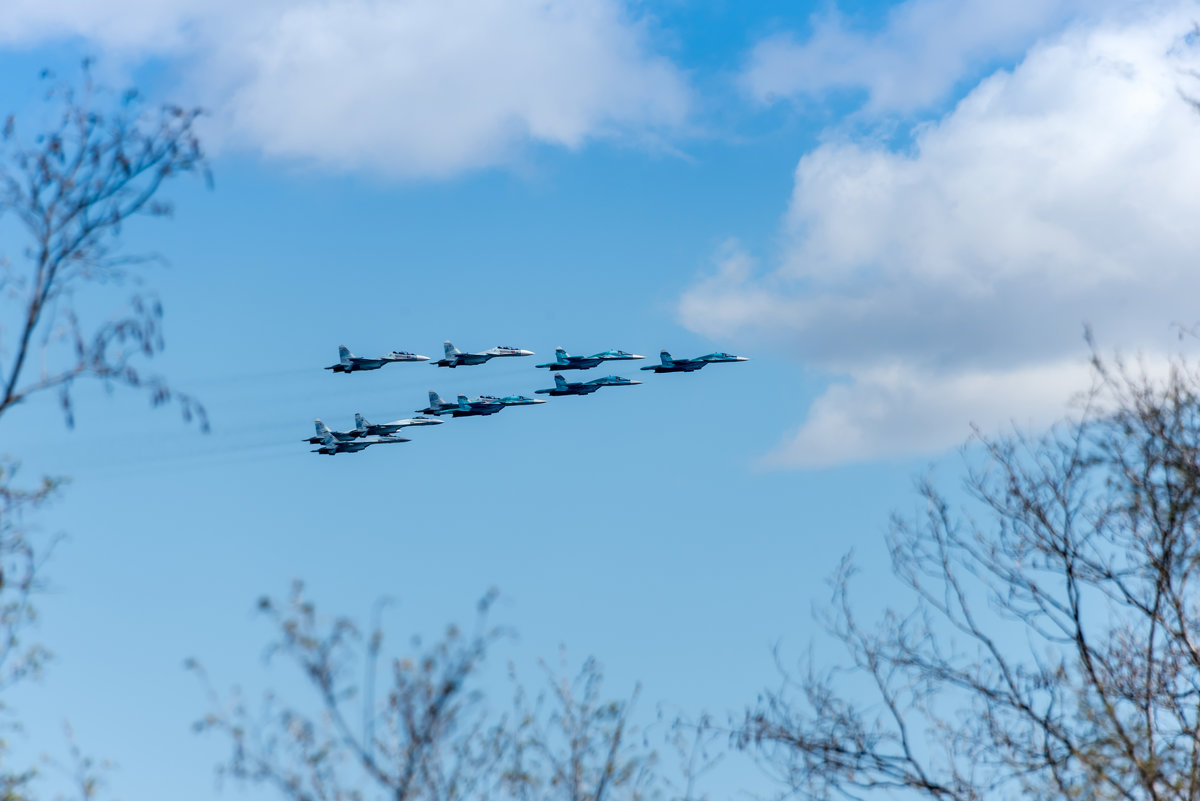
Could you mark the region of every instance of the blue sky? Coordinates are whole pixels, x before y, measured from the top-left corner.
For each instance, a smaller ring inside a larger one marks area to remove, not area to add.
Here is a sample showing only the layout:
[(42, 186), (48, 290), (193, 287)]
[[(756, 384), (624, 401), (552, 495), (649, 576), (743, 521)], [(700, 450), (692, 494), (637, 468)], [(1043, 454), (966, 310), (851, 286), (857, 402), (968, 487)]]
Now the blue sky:
[[(21, 748), (58, 753), (60, 721), (69, 718), (83, 746), (118, 763), (110, 784), (121, 798), (210, 798), (220, 745), (189, 733), (206, 700), (182, 660), (198, 656), (219, 686), (293, 683), (259, 660), (268, 632), (250, 612), (260, 594), (281, 595), (299, 577), (324, 609), (365, 617), (376, 597), (393, 596), (392, 641), (469, 617), (474, 600), (493, 585), (503, 594), (496, 618), (521, 634), (497, 653), (534, 679), (537, 658), (598, 656), (617, 696), (641, 681), (647, 718), (657, 704), (734, 716), (775, 678), (772, 646), (796, 656), (819, 632), (809, 612), (842, 554), (853, 548), (874, 577), (889, 513), (913, 510), (912, 480), (935, 463), (953, 485), (954, 450), (977, 425), (1045, 425), (1087, 381), (1082, 324), (1092, 323), (1102, 346), (1140, 353), (1152, 370), (1176, 347), (1170, 322), (1193, 320), (1200, 118), (1181, 101), (1197, 56), (1186, 36), (1200, 10), (1193, 2), (908, 2), (827, 4), (391, 2), (272, 0), (245, 14), (233, 2), (39, 2), (20, 2), (0, 26), (0, 101), (19, 112), (36, 109), (37, 74), (47, 65), (68, 76), (82, 54), (94, 54), (105, 81), (143, 85), (152, 96), (205, 106), (215, 188), (185, 178), (168, 187), (175, 218), (132, 222), (122, 234), (131, 252), (160, 252), (170, 263), (146, 276), (166, 307), (167, 350), (149, 366), (206, 403), (214, 431), (205, 437), (134, 393), (80, 387), (77, 428), (67, 432), (50, 398), (6, 416), (5, 450), (23, 460), (25, 475), (68, 474), (73, 482), (38, 524), (69, 536), (54, 554), (38, 634), (59, 656), (45, 680), (11, 699), (28, 728)], [(645, 376), (645, 384), (415, 431), (409, 443), (327, 460), (301, 444), (317, 415), (334, 427), (411, 415), (426, 395), (531, 393), (553, 380), (533, 367), (558, 346), (583, 354), (612, 348), (689, 356), (725, 349), (752, 359), (687, 375)], [(410, 364), (342, 377), (323, 370), (343, 343), (362, 356), (403, 348), (437, 357), (444, 338), (469, 351), (510, 343), (539, 355), (451, 371)], [(773, 787), (749, 769), (716, 779), (715, 795)], [(84, 302), (98, 316), (121, 298), (118, 292)], [(270, 798), (264, 791), (225, 789), (230, 797)]]

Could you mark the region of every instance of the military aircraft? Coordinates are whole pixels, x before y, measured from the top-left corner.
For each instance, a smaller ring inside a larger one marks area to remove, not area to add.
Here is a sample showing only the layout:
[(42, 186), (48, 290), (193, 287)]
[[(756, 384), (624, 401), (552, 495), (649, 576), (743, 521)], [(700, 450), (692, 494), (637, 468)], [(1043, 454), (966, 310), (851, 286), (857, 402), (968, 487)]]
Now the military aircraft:
[(354, 430), (359, 437), (374, 435), (390, 435), (407, 426), (416, 426), (442, 424), (443, 420), (421, 417), (397, 420), (382, 424), (373, 424), (368, 421), (360, 414), (356, 412), (355, 417), (356, 426)]
[(569, 356), (562, 347), (555, 349), (556, 358), (554, 362), (536, 365), (539, 368), (547, 368), (553, 371), (577, 369), (590, 369), (605, 361), (616, 360), (634, 360), (646, 358), (639, 355), (627, 353), (620, 350), (611, 350), (587, 356)]
[(641, 370), (651, 370), (656, 373), (690, 372), (698, 370), (711, 363), (728, 362), (737, 362), (748, 361), (746, 357), (736, 356), (721, 352), (713, 353), (691, 359), (673, 359), (667, 351), (663, 350), (660, 354), (661, 364), (642, 367)]
[(384, 437), (346, 442), (330, 437), (317, 448), (310, 451), (326, 455), (335, 455), (339, 453), (351, 453), (361, 451), (372, 445), (409, 442), (409, 438), (395, 437)]
[[(518, 395), (500, 397), (487, 395), (482, 395), (467, 402), (473, 405), (498, 405), (502, 408), (510, 406), (544, 404), (545, 400), (530, 398), (526, 396)], [(459, 395), (460, 404), (465, 397)]]
[(331, 431), (318, 417), (315, 421), (315, 427), (316, 435), (308, 438), (303, 441), (313, 444), (320, 444), (326, 441), (329, 437), (333, 437), (336, 441), (347, 442), (352, 441), (360, 436), (357, 430), (345, 431)]
[[(354, 439), (346, 440), (339, 439), (334, 433), (325, 428), (325, 435), (318, 440), (319, 447), (310, 451), (326, 455), (335, 455), (339, 453), (358, 452), (364, 450), (371, 445), (409, 442), (408, 438), (392, 436), (358, 440)], [(316, 421), (318, 433), (324, 428), (320, 420)]]
[(498, 346), (485, 351), (473, 353), (463, 353), (453, 346), (450, 340), (445, 340), (444, 345), (445, 358), (433, 363), (434, 366), (455, 368), (460, 365), (477, 365), (482, 364), (493, 358), (500, 357), (529, 356), (534, 355), (532, 351), (505, 346)]
[[(428, 395), (429, 401), (429, 405), (423, 409), (415, 410), (419, 414), (429, 414), (436, 415), (449, 414), (460, 408), (460, 402), (446, 402), (442, 401), (438, 393), (430, 389)], [(462, 398), (466, 396), (458, 396)]]
[(339, 363), (325, 368), (331, 370), (335, 373), (342, 372), (347, 373), (358, 371), (380, 369), (383, 365), (394, 362), (408, 362), (429, 361), (429, 357), (418, 355), (404, 351), (394, 351), (377, 358), (356, 357), (344, 345), (339, 347)]
[(478, 416), (494, 414), (511, 405), (527, 405), (545, 403), (545, 400), (537, 400), (521, 396), (498, 397), (485, 395), (470, 399), (465, 395), (458, 395), (455, 403), (443, 402), (435, 391), (429, 390), (429, 407), (416, 411), (420, 413), (437, 415), (450, 414), (455, 417)]
[(577, 395), (584, 395), (592, 393), (606, 386), (624, 386), (641, 384), (642, 382), (615, 376), (609, 376), (585, 382), (567, 382), (562, 375), (555, 375), (555, 388), (535, 390), (537, 394), (548, 394), (552, 396)]

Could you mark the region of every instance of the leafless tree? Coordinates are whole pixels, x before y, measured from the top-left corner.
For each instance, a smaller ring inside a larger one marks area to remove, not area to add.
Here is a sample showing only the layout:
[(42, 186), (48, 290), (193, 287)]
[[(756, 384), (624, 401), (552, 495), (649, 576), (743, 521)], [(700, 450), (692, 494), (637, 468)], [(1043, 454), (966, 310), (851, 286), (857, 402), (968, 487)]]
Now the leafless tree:
[[(222, 734), (232, 746), (230, 758), (220, 767), (222, 775), (274, 787), (289, 801), (361, 801), (366, 798), (399, 801), (450, 801), (503, 800), (624, 801), (663, 796), (655, 750), (632, 721), (634, 696), (627, 701), (606, 699), (600, 665), (588, 659), (576, 673), (546, 668), (546, 689), (532, 696), (516, 681), (513, 700), (495, 703), (496, 676), (487, 677), (483, 669), (489, 650), (508, 634), (486, 622), (493, 595), (480, 602), (478, 620), (469, 634), (453, 626), (433, 645), (414, 644), (415, 653), (382, 659), (384, 638), (377, 619), (368, 635), (346, 617), (324, 621), (298, 587), (285, 605), (264, 599), (259, 608), (272, 622), (276, 638), (267, 651), (295, 665), (316, 694), (308, 705), (283, 702), (272, 693), (255, 709), (238, 693), (223, 698), (194, 660), (190, 664), (207, 686), (212, 711), (196, 724), (198, 731)], [(692, 755), (690, 748), (711, 743), (711, 732), (688, 729), (690, 737), (680, 748), (685, 775), (668, 799), (698, 799), (694, 776), (711, 763), (708, 754)], [(374, 689), (381, 660), (390, 681), (386, 694), (376, 699)]]
[[(162, 349), (161, 306), (149, 295), (136, 289), (144, 259), (119, 248), (123, 223), (136, 215), (164, 216), (172, 209), (157, 196), (164, 182), (177, 175), (206, 170), (194, 127), (198, 112), (171, 105), (149, 110), (134, 91), (116, 97), (92, 84), (86, 63), (79, 88), (59, 83), (52, 76), (43, 111), (50, 116), (47, 129), (31, 135), (10, 115), (0, 130), (0, 421), (16, 406), (47, 392), (56, 394), (68, 425), (74, 425), (71, 389), (78, 379), (95, 378), (109, 386), (124, 385), (148, 390), (152, 403), (178, 402), (185, 417), (206, 426), (203, 408), (191, 397), (174, 392), (162, 378), (144, 375), (138, 363)], [(19, 454), (0, 455), (0, 691), (42, 669), (48, 651), (25, 640), (35, 615), (32, 603), (52, 541), (37, 531), (30, 518), (61, 487), (61, 479), (43, 479), (29, 486), (19, 480)], [(102, 284), (135, 286), (126, 309), (107, 321), (90, 324), (76, 302), (93, 297)], [(0, 740), (0, 800), (24, 799), (36, 771), (7, 766), (4, 739)], [(82, 798), (93, 797), (97, 786), (91, 762), (76, 760)]]
[(517, 707), (521, 711), (520, 724), (514, 732), (512, 765), (508, 775), (508, 788), (520, 801), (605, 801), (609, 799), (642, 799), (654, 785), (656, 754), (632, 724), (631, 715), (639, 690), (627, 702), (603, 698), (603, 673), (594, 659), (587, 659), (575, 677), (570, 676), (565, 655), (558, 670), (545, 669), (549, 688), (531, 703), (522, 690), (518, 692)]
[(705, 790), (705, 776), (712, 773), (725, 759), (729, 753), (730, 727), (719, 724), (707, 713), (695, 718), (678, 714), (668, 718), (660, 708), (660, 720), (668, 720), (667, 749), (677, 760), (676, 770), (661, 772), (669, 801), (707, 801), (710, 797)]
[[(231, 740), (232, 754), (222, 771), (234, 778), (275, 786), (286, 797), (296, 801), (378, 799), (443, 801), (489, 796), (498, 787), (505, 750), (505, 718), (493, 716), (483, 703), (478, 674), (489, 647), (504, 631), (488, 625), (487, 614), (493, 599), (490, 595), (481, 600), (476, 628), (470, 635), (452, 626), (439, 641), (413, 656), (395, 656), (386, 665), (392, 683), (382, 700), (373, 695), (384, 639), (378, 625), (365, 637), (348, 617), (324, 622), (297, 584), (289, 601), (282, 605), (264, 598), (258, 607), (272, 621), (277, 637), (267, 653), (293, 661), (317, 695), (317, 711), (308, 713), (268, 695), (259, 711), (252, 713), (238, 694), (227, 704), (215, 692), (196, 661), (189, 664), (205, 678), (214, 710), (196, 725), (198, 730), (221, 732)], [(361, 668), (362, 685), (354, 679)]]
[[(0, 220), (15, 219), (26, 238), (18, 254), (0, 252), (0, 290), (6, 306), (0, 337), (0, 415), (37, 393), (56, 391), (69, 425), (72, 421), (70, 391), (75, 380), (86, 377), (148, 389), (154, 404), (179, 399), (186, 418), (203, 411), (190, 397), (174, 395), (162, 378), (144, 376), (136, 366), (136, 356), (150, 357), (162, 348), (160, 304), (142, 293), (133, 293), (127, 310), (116, 318), (89, 328), (83, 324), (73, 301), (89, 285), (137, 282), (136, 268), (147, 260), (118, 248), (123, 223), (136, 215), (165, 216), (172, 208), (157, 196), (164, 182), (176, 175), (206, 170), (194, 125), (199, 112), (169, 105), (148, 112), (135, 90), (115, 98), (93, 85), (85, 68), (82, 90), (56, 84), (47, 97), (54, 116), (49, 129), (25, 140), (14, 117), (8, 116), (0, 133)], [(35, 352), (39, 367), (30, 369)]]
[(740, 740), (793, 789), (810, 797), (863, 798), (884, 795), (954, 799), (1037, 798), (1197, 799), (1200, 795), (1200, 433), (1200, 372), (1178, 359), (1165, 379), (1096, 358), (1094, 386), (1079, 414), (1042, 436), (978, 437), (979, 449), (967, 451), (966, 493), (954, 501), (927, 481), (919, 486), (926, 512), (916, 520), (895, 519), (889, 537), (892, 567), (904, 599), (872, 626), (859, 619), (865, 598), (853, 595), (849, 560), (836, 575), (827, 628), (844, 644), (849, 660), (838, 667), (787, 672), (783, 688), (768, 694), (746, 717)]

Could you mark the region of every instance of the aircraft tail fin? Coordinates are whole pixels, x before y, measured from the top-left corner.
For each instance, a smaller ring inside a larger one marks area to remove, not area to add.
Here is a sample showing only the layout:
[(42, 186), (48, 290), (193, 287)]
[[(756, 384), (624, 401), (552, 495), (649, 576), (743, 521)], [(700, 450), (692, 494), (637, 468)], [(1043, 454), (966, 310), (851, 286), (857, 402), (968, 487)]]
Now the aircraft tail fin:
[(346, 363), (351, 359), (352, 355), (348, 348), (344, 345), (340, 345), (338, 349), (339, 353), (339, 359), (342, 364)]
[(568, 363), (567, 355), (568, 355), (564, 349), (560, 347), (555, 348), (556, 361), (560, 364), (564, 364)]
[(318, 437), (323, 437), (327, 436), (331, 433), (329, 428), (318, 418), (314, 422), (315, 432)]
[(356, 429), (361, 430), (365, 429), (369, 425), (365, 420), (361, 414), (356, 412), (355, 415), (355, 421)]
[(467, 396), (460, 393), (457, 397), (458, 406), (466, 408), (465, 407), (469, 406), (469, 400)]
[(444, 354), (446, 358), (450, 358), (461, 353), (458, 349), (453, 346), (450, 340), (444, 340)]
[(440, 408), (443, 404), (438, 393), (432, 390), (428, 390), (428, 395), (430, 408), (435, 409)]
[(660, 354), (661, 363), (665, 366), (671, 366), (673, 363), (673, 359), (667, 350), (662, 350)]
[(555, 377), (556, 389), (567, 389), (568, 384), (565, 378), (560, 374), (556, 374)]

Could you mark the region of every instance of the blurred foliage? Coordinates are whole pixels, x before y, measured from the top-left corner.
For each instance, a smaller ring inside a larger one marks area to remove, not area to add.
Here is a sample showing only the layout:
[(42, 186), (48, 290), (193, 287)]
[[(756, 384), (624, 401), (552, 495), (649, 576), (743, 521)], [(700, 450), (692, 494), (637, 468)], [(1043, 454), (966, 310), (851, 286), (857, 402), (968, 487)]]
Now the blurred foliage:
[[(199, 111), (169, 105), (149, 109), (135, 90), (115, 95), (93, 84), (87, 62), (77, 85), (60, 82), (52, 75), (42, 76), (49, 86), (42, 109), (51, 120), (45, 130), (26, 136), (14, 115), (6, 118), (0, 131), (0, 420), (17, 406), (47, 393), (56, 396), (68, 426), (74, 425), (72, 389), (78, 379), (96, 379), (109, 388), (122, 385), (147, 391), (153, 404), (177, 402), (186, 418), (208, 428), (203, 408), (193, 397), (173, 391), (163, 378), (144, 374), (137, 365), (162, 349), (161, 306), (149, 293), (134, 290), (125, 309), (107, 321), (88, 325), (77, 303), (96, 294), (101, 286), (141, 285), (140, 268), (151, 259), (125, 253), (120, 246), (123, 223), (133, 216), (166, 216), (172, 209), (157, 196), (164, 183), (179, 174), (208, 172), (194, 128)], [(38, 530), (30, 518), (59, 492), (64, 480), (50, 477), (28, 486), (19, 481), (19, 454), (0, 456), (0, 692), (41, 673), (50, 655), (46, 648), (28, 639), (37, 615), (32, 601), (43, 586), (44, 566), (57, 539)], [(30, 799), (37, 768), (9, 766), (8, 739), (0, 739), (0, 799)], [(76, 799), (95, 799), (100, 788), (96, 765), (72, 743), (69, 774)], [(0, 703), (5, 730), (10, 734), (19, 728), (16, 717)]]
[[(196, 724), (197, 731), (219, 734), (232, 746), (229, 758), (218, 768), (221, 776), (274, 787), (283, 798), (299, 801), (367, 801), (466, 801), (470, 799), (613, 801), (659, 798), (700, 801), (695, 780), (713, 764), (711, 724), (696, 727), (677, 721), (665, 728), (667, 746), (680, 752), (678, 780), (668, 782), (646, 733), (632, 721), (637, 692), (626, 700), (605, 697), (601, 665), (589, 658), (572, 676), (564, 658), (558, 671), (545, 666), (545, 688), (530, 696), (509, 668), (513, 696), (499, 703), (488, 699), (486, 663), (490, 650), (511, 633), (488, 622), (494, 593), (479, 601), (475, 624), (469, 631), (451, 625), (437, 641), (427, 645), (413, 639), (411, 653), (383, 656), (384, 636), (377, 613), (368, 633), (347, 617), (323, 618), (298, 583), (286, 603), (263, 598), (258, 609), (271, 623), (275, 635), (268, 648), (269, 660), (281, 657), (298, 669), (312, 693), (307, 701), (290, 702), (270, 692), (255, 710), (237, 690), (227, 697), (218, 692), (197, 660), (188, 661), (207, 689), (211, 711)], [(374, 693), (381, 663), (388, 683), (380, 698)]]

